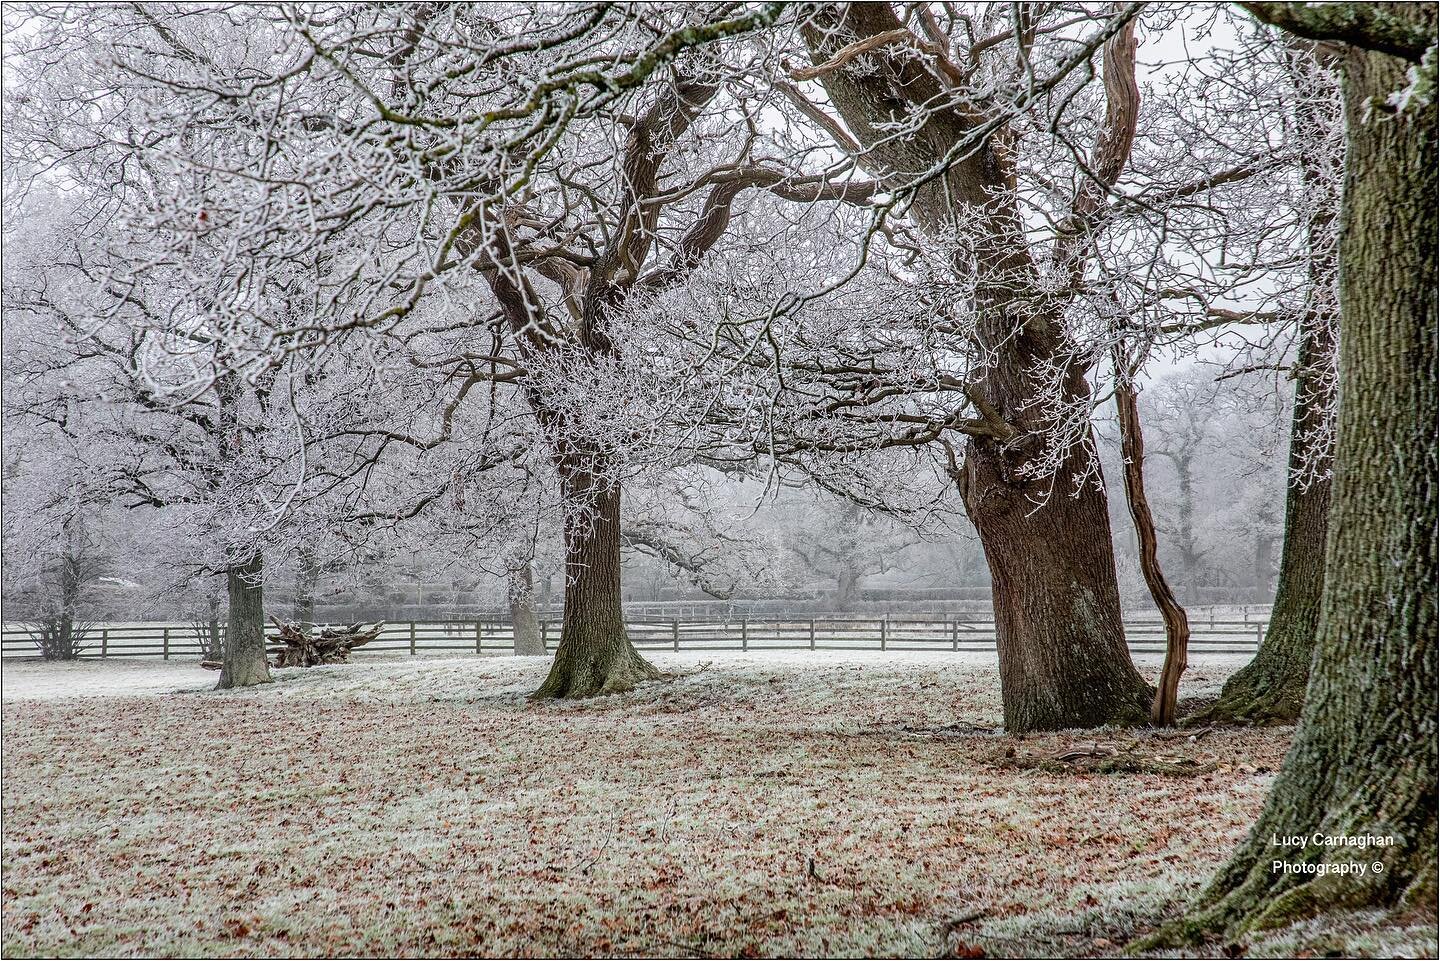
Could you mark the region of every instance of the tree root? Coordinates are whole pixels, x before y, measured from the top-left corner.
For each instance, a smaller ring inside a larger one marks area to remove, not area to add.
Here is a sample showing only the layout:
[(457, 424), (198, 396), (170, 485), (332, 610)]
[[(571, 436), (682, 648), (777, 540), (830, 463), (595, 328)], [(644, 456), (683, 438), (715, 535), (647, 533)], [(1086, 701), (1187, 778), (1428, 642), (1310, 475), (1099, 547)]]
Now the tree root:
[(1296, 723), (1303, 707), (1307, 677), (1276, 676), (1275, 670), (1264, 670), (1252, 662), (1229, 679), (1218, 698), (1207, 707), (1189, 715), (1180, 722), (1182, 726), (1224, 725), (1229, 726), (1282, 726)]
[(628, 692), (641, 682), (660, 679), (663, 674), (627, 644), (622, 650), (606, 647), (576, 653), (558, 649), (547, 680), (530, 696), (531, 701), (558, 699), (581, 699)]
[(1207, 708), (1183, 718), (1180, 723), (1181, 727), (1211, 726), (1215, 725), (1261, 727), (1293, 725), (1297, 722), (1303, 703), (1303, 692), (1299, 695), (1291, 693), (1277, 694), (1239, 695), (1221, 698)]
[(384, 626), (378, 622), (368, 629), (361, 623), (338, 628), (320, 628), (312, 625), (308, 628), (297, 623), (284, 623), (272, 617), (277, 632), (267, 636), (267, 640), (275, 646), (267, 649), (267, 653), (275, 654), (274, 667), (307, 667), (330, 664), (347, 663), (354, 648), (366, 645), (377, 638)]
[(263, 669), (249, 666), (237, 677), (234, 673), (228, 674), (224, 671), (223, 662), (221, 669), (221, 677), (213, 690), (230, 690), (273, 683), (273, 679), (268, 672), (268, 663), (262, 659)]
[[(1242, 946), (1252, 936), (1334, 913), (1380, 908), (1400, 918), (1422, 904), (1427, 917), (1432, 917), (1435, 891), (1433, 856), (1419, 866), (1408, 862), (1402, 848), (1357, 850), (1352, 848), (1325, 848), (1310, 856), (1282, 858), (1289, 863), (1343, 869), (1347, 873), (1282, 873), (1274, 870), (1271, 858), (1257, 857), (1238, 873), (1225, 868), (1185, 915), (1128, 944), (1127, 952), (1181, 949), (1219, 940)], [(1398, 886), (1396, 878), (1410, 878)], [(1364, 868), (1363, 874), (1351, 869)]]

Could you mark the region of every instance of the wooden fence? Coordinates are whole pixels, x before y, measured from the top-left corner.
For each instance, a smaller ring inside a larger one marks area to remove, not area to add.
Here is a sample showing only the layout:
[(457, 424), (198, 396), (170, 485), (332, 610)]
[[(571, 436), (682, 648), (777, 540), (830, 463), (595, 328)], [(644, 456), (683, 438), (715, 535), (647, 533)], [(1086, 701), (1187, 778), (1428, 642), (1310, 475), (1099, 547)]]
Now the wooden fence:
[[(641, 649), (682, 651), (769, 650), (995, 651), (995, 623), (987, 619), (946, 618), (777, 615), (708, 620), (633, 616), (626, 621), (631, 640)], [(380, 652), (433, 653), (499, 653), (513, 650), (513, 637), (508, 619), (386, 623), (378, 639), (355, 652), (357, 657)], [(204, 650), (203, 629), (192, 624), (136, 624), (128, 625), (95, 625), (82, 642), (81, 657), (158, 657), (166, 659), (198, 658)], [(1253, 653), (1263, 636), (1267, 620), (1217, 619), (1213, 616), (1192, 619), (1191, 653)], [(1164, 628), (1159, 620), (1132, 619), (1125, 624), (1129, 646), (1136, 653), (1164, 652)], [(0, 654), (6, 657), (35, 656), (39, 653), (26, 625), (11, 623), (0, 629)], [(553, 649), (560, 637), (561, 622), (543, 619), (541, 624), (548, 648)]]

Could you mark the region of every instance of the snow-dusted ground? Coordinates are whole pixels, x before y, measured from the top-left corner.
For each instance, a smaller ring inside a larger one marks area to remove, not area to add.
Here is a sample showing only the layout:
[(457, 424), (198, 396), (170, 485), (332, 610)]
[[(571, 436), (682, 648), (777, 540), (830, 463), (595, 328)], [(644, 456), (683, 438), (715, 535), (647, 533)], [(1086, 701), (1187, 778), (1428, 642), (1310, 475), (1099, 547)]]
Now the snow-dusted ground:
[[(981, 947), (993, 955), (1107, 953), (1190, 894), (1248, 828), (1284, 752), (1290, 731), (1218, 731), (1193, 741), (1111, 731), (1010, 738), (1002, 736), (994, 656), (945, 653), (658, 653), (652, 660), (674, 676), (626, 695), (570, 704), (527, 704), (548, 663), (538, 658), (369, 659), (353, 665), (280, 672), (276, 684), (239, 692), (210, 692), (215, 675), (191, 664), (146, 661), (60, 665), (7, 661), (4, 666), (3, 954), (322, 955), (938, 955)], [(1070, 747), (1135, 739), (1142, 753), (1194, 759), (1204, 770), (1195, 776), (1107, 775), (1016, 768), (1015, 758), (1049, 758)], [(1342, 943), (1346, 953), (1414, 953), (1429, 931), (1377, 928), (1362, 917)], [(1202, 657), (1186, 676), (1186, 693), (1212, 693), (1243, 658)], [(1333, 933), (1300, 932), (1277, 951), (1334, 945)]]
[(215, 685), (216, 674), (199, 667), (196, 660), (176, 661), (129, 659), (85, 660), (65, 662), (46, 662), (35, 659), (11, 659), (0, 664), (0, 688), (4, 699), (44, 700), (71, 697), (95, 697), (156, 694)]
[[(513, 695), (519, 699), (539, 684), (549, 663), (549, 658), (520, 658), (498, 655), (447, 654), (417, 657), (397, 652), (373, 654), (347, 665), (276, 671), (277, 687), (262, 689), (267, 696), (283, 695), (378, 699), (391, 702), (467, 699), (480, 695), (476, 685), (483, 685), (485, 698)], [(195, 660), (122, 659), (46, 662), (31, 658), (9, 658), (0, 667), (0, 686), (5, 700), (22, 700), (196, 692), (213, 688), (217, 673), (200, 668)], [(674, 674), (677, 688), (686, 688), (698, 673), (714, 668), (731, 675), (792, 671), (803, 673), (808, 669), (872, 671), (878, 683), (896, 683), (911, 667), (934, 671), (951, 665), (967, 672), (993, 670), (996, 656), (990, 652), (830, 651), (779, 650), (744, 653), (725, 651), (647, 652), (645, 656), (664, 671)], [(1185, 694), (1213, 693), (1219, 688), (1203, 680), (1218, 670), (1221, 678), (1248, 660), (1249, 655), (1208, 654), (1197, 657), (1187, 678)], [(1161, 655), (1137, 654), (1136, 663), (1152, 677), (1159, 670)]]

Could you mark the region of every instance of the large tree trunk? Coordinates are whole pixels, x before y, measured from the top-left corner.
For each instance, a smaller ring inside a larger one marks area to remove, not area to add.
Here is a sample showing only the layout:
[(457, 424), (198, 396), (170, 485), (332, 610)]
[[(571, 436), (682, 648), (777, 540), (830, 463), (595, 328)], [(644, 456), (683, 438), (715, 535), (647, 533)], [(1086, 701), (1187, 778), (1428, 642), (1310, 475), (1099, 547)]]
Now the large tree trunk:
[(511, 568), (507, 575), (507, 597), (514, 641), (514, 654), (518, 656), (543, 656), (548, 653), (534, 605), (533, 571), (528, 556)]
[(561, 638), (547, 679), (535, 693), (535, 698), (578, 698), (624, 692), (638, 682), (659, 677), (659, 672), (639, 655), (627, 636), (621, 600), (620, 487), (585, 475), (566, 477), (567, 492), (573, 506), (565, 526), (566, 572), (564, 623)]
[[(1013, 191), (1009, 131), (997, 129), (987, 142), (949, 161), (943, 177), (920, 176), (976, 131), (976, 117), (966, 109), (936, 109), (934, 104), (954, 102), (922, 59), (878, 43), (869, 70), (827, 69), (819, 77), (850, 132), (865, 149), (860, 160), (890, 187), (915, 189), (908, 213), (923, 232), (951, 247), (957, 230), (966, 240), (954, 254), (956, 276), (976, 281), (973, 343), (977, 359), (966, 394), (990, 429), (970, 434), (956, 479), (991, 568), (1006, 729), (1012, 732), (1145, 721), (1150, 690), (1132, 664), (1124, 637), (1104, 485), (1086, 480), (1077, 494), (1074, 481), (1088, 474), (1095, 455), (1093, 435), (1063, 437), (1054, 412), (1089, 408), (1091, 394), (1064, 331), (1063, 301), (1048, 290), (1025, 239), (1025, 225)], [(904, 29), (891, 4), (824, 5), (801, 29), (816, 65), (835, 57), (851, 37), (876, 38)], [(1139, 97), (1133, 81), (1133, 36), (1126, 31), (1106, 48), (1106, 94), (1128, 92), (1131, 125)], [(1107, 162), (1117, 176), (1128, 153), (1124, 119), (1106, 107), (1115, 153)], [(1052, 444), (1065, 448), (1058, 464), (1045, 463)]]
[(246, 561), (227, 570), (229, 606), (223, 663), (217, 689), (245, 687), (272, 681), (267, 659), (262, 586), (263, 560), (262, 555), (254, 554)]
[[(1218, 702), (1192, 723), (1289, 724), (1299, 719), (1319, 628), (1334, 449), (1327, 421), (1333, 414), (1335, 333), (1337, 324), (1334, 283), (1338, 268), (1333, 227), (1339, 204), (1340, 157), (1325, 148), (1323, 140), (1302, 158), (1302, 180), (1316, 202), (1308, 227), (1311, 260), (1309, 306), (1301, 321), (1287, 480), (1287, 495), (1279, 577), (1271, 618), (1263, 641), (1254, 659), (1226, 682)], [(1338, 104), (1314, 96), (1302, 98), (1297, 110), (1300, 129), (1324, 131), (1337, 120)], [(1298, 89), (1314, 86), (1314, 73), (1324, 69), (1309, 48), (1292, 63)]]
[[(1201, 896), (1191, 916), (1156, 940), (1179, 940), (1218, 930), (1232, 937), (1336, 909), (1417, 905), (1434, 912), (1437, 833), (1437, 612), (1436, 607), (1437, 423), (1437, 162), (1435, 105), (1413, 102), (1398, 116), (1385, 107), (1389, 95), (1406, 85), (1405, 61), (1352, 47), (1345, 56), (1347, 154), (1341, 258), (1340, 412), (1324, 586), (1316, 658), (1297, 735), (1254, 830)], [(1381, 8), (1433, 36), (1437, 18), (1435, 6), (1386, 4)], [(1366, 848), (1315, 844), (1316, 837), (1382, 838), (1381, 846)], [(1276, 4), (1283, 13), (1310, 9)]]
[(1056, 491), (1040, 506), (1027, 496), (1027, 487), (1006, 481), (1001, 456), (972, 445), (963, 468), (961, 490), (971, 520), (979, 534), (991, 571), (1005, 728), (1010, 733), (1145, 722), (1151, 690), (1133, 666), (1125, 640), (1106, 500), (1103, 491), (1089, 484), (1072, 497), (1070, 476), (1056, 477)]

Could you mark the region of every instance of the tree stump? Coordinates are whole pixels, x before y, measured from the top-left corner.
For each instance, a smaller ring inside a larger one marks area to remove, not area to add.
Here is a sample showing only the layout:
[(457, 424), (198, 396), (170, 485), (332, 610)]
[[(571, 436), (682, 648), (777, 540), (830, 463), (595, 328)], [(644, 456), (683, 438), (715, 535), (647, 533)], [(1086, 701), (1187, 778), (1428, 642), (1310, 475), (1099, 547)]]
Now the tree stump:
[(359, 623), (344, 627), (311, 628), (307, 630), (298, 624), (281, 622), (272, 617), (277, 631), (266, 638), (274, 645), (268, 649), (268, 653), (275, 655), (274, 667), (303, 667), (348, 662), (352, 650), (369, 643), (379, 635), (384, 624), (377, 623), (368, 628)]

